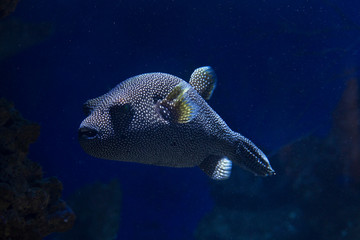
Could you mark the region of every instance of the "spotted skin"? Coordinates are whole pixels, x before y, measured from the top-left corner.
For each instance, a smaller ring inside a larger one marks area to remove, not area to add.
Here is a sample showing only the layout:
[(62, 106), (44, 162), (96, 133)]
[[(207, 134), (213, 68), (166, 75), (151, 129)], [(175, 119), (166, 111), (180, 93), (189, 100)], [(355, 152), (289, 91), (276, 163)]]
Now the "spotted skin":
[[(95, 157), (104, 159), (124, 161), (172, 167), (193, 167), (198, 166), (210, 176), (220, 176), (215, 171), (225, 171), (229, 175), (223, 177), (224, 180), (230, 176), (229, 164), (215, 164), (217, 160), (223, 161), (224, 157), (261, 176), (273, 175), (274, 173), (266, 157), (250, 140), (231, 130), (216, 112), (211, 108), (200, 94), (204, 94), (200, 88), (195, 89), (192, 85), (177, 77), (166, 73), (147, 73), (130, 78), (119, 84), (109, 92), (102, 96), (87, 101), (84, 105), (84, 111), (87, 116), (80, 125), (79, 132), (79, 141), (84, 151)], [(170, 117), (171, 112), (167, 114), (168, 108), (162, 104), (173, 91), (179, 85), (184, 92), (188, 106), (192, 108), (192, 114), (187, 121), (178, 121)], [(223, 165), (227, 168), (221, 169)]]
[(207, 66), (203, 67), (202, 67), (195, 69), (195, 70), (192, 74), (189, 82), (192, 86), (205, 100), (209, 100), (211, 97), (215, 88), (217, 83), (217, 79), (214, 71), (211, 67)]

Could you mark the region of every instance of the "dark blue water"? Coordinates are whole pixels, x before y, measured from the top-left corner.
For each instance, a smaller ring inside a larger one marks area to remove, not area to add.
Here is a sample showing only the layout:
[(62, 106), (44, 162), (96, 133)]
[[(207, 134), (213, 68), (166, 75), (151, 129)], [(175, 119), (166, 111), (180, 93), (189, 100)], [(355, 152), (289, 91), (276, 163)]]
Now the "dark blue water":
[[(41, 134), (37, 142), (31, 146), (30, 158), (42, 165), (46, 176), (57, 176), (64, 185), (63, 198), (67, 198), (84, 185), (97, 181), (106, 183), (117, 178), (121, 184), (123, 197), (118, 239), (193, 239), (199, 222), (205, 215), (210, 213), (215, 205), (212, 183), (199, 169), (176, 169), (96, 159), (84, 153), (77, 141), (77, 129), (83, 118), (82, 105), (86, 100), (103, 94), (120, 82), (136, 74), (159, 71), (173, 74), (187, 80), (195, 68), (206, 65), (212, 66), (218, 75), (218, 84), (210, 104), (228, 124), (232, 129), (240, 132), (254, 141), (270, 156), (284, 145), (310, 134), (326, 137), (332, 125), (332, 114), (349, 79), (358, 77), (360, 40), (360, 2), (329, 0), (300, 1), (218, 1), (160, 0), (77, 1), (39, 1), (21, 1), (13, 14), (6, 19), (29, 25), (27, 31), (31, 32), (31, 26), (45, 24), (47, 30), (32, 36), (21, 35), (22, 45), (34, 38), (34, 43), (13, 52), (0, 60), (1, 85), (0, 95), (12, 101), (24, 117), (41, 125)], [(256, 192), (257, 178), (251, 176), (247, 181), (238, 183), (242, 192)], [(265, 199), (271, 203), (276, 203), (289, 196), (285, 193)], [(268, 191), (278, 182), (274, 180), (270, 180)], [(10, 46), (14, 41), (8, 41), (9, 48), (19, 49), (19, 46)], [(251, 199), (240, 204), (250, 205)]]

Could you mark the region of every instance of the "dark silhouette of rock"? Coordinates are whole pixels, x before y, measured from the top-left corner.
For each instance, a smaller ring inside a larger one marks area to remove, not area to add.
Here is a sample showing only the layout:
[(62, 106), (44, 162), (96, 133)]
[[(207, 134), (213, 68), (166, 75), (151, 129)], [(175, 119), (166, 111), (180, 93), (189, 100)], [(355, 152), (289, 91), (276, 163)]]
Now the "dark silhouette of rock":
[(214, 210), (201, 221), (195, 235), (197, 239), (246, 239), (257, 240), (276, 239), (280, 240), (291, 239), (304, 239), (333, 240), (344, 239), (353, 240), (360, 239), (360, 207), (359, 203), (360, 195), (360, 132), (359, 93), (358, 82), (356, 78), (352, 78), (348, 82), (341, 98), (333, 114), (333, 122), (332, 129), (326, 137), (311, 135), (302, 138), (281, 148), (270, 160), (277, 171), (277, 175), (269, 179), (256, 179), (246, 175), (241, 175), (234, 169), (233, 175), (227, 183), (211, 183), (215, 204)]
[(340, 151), (340, 155), (343, 165), (342, 167), (344, 176), (357, 185), (360, 185), (360, 127), (359, 129), (360, 117), (359, 92), (358, 82), (356, 78), (351, 78), (347, 83), (347, 85), (342, 97), (338, 104), (338, 105), (333, 114), (333, 124), (332, 135), (337, 144)]
[(114, 180), (108, 184), (96, 183), (87, 185), (80, 189), (70, 197), (67, 201), (72, 207), (77, 214), (77, 218), (73, 229), (65, 233), (60, 234), (56, 239), (73, 240), (85, 239), (88, 240), (111, 240), (116, 239), (117, 234), (120, 224), (121, 202), (122, 195), (120, 185), (117, 180)]
[(0, 19), (9, 15), (10, 13), (14, 11), (18, 3), (18, 0), (0, 0)]
[(19, 112), (14, 109), (13, 105), (4, 99), (0, 99), (0, 239), (13, 240), (39, 240), (53, 232), (65, 231), (71, 228), (75, 219), (75, 215), (72, 211), (60, 197), (62, 190), (62, 184), (57, 178), (53, 177), (44, 179), (40, 165), (28, 159), (27, 157), (29, 145), (35, 141), (38, 137), (40, 128), (37, 124), (29, 122), (22, 117)]

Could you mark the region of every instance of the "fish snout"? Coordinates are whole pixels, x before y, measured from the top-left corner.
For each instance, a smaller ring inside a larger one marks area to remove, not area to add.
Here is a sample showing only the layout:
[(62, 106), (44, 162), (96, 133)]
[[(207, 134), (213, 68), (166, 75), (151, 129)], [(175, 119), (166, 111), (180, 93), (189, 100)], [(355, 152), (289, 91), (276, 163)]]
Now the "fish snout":
[(86, 139), (84, 140), (92, 139), (96, 138), (98, 135), (98, 131), (96, 129), (88, 127), (80, 127), (78, 130), (78, 138), (81, 139)]

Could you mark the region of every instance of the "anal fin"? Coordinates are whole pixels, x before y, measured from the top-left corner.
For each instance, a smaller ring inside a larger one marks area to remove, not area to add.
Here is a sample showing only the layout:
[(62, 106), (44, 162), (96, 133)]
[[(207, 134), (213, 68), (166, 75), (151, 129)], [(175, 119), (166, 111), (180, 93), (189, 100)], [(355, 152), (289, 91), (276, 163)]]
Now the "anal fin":
[(229, 178), (231, 174), (232, 164), (231, 159), (230, 161), (227, 157), (223, 157), (212, 155), (203, 160), (203, 161), (199, 166), (201, 170), (202, 170), (211, 178), (215, 180), (225, 180)]

